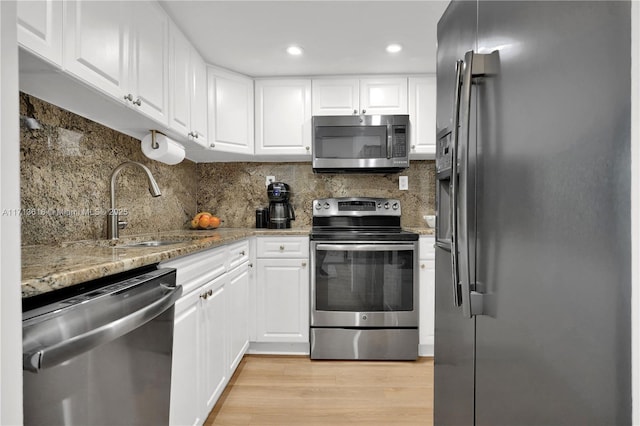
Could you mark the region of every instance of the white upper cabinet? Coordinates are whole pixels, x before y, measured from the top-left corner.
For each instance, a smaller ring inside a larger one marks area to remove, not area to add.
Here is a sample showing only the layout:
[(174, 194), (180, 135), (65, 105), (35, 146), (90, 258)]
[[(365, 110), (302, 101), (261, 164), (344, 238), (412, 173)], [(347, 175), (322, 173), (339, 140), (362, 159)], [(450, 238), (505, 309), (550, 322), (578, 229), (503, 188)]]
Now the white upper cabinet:
[(164, 126), (168, 124), (168, 19), (165, 13), (155, 2), (141, 1), (132, 2), (84, 1), (69, 1), (66, 5), (66, 23), (64, 31), (63, 65), (66, 70), (90, 85), (148, 116)]
[(408, 114), (407, 95), (407, 78), (368, 78), (360, 80), (360, 113), (365, 114)]
[(64, 32), (63, 65), (66, 70), (103, 92), (124, 101), (126, 80), (128, 72), (128, 15), (131, 11), (131, 3), (124, 2), (92, 1), (68, 1), (66, 5), (66, 15)]
[(216, 152), (234, 153), (251, 155), (254, 151), (254, 103), (253, 82), (251, 78), (209, 67), (208, 72), (208, 104), (210, 147)]
[(310, 162), (311, 146), (311, 80), (305, 79), (275, 79), (273, 80), (256, 80), (255, 85), (255, 134), (256, 142), (255, 151), (256, 155), (273, 156), (280, 158), (294, 156), (305, 158)]
[(208, 131), (207, 127), (208, 123), (207, 102), (207, 71), (205, 62), (196, 50), (192, 48), (190, 54), (191, 59), (190, 61), (192, 74), (191, 97), (191, 138), (200, 145), (208, 148)]
[(134, 98), (132, 103), (144, 113), (165, 126), (168, 126), (168, 116), (169, 50), (168, 46), (169, 28), (169, 18), (156, 2), (137, 1), (132, 3), (133, 11), (130, 32), (130, 47), (131, 51), (130, 62), (128, 92)]
[(312, 105), (313, 115), (396, 114), (407, 114), (408, 109), (407, 100), (407, 78), (373, 78), (351, 79), (338, 79), (329, 78), (325, 79), (313, 79)]
[(351, 115), (359, 113), (359, 80), (355, 79), (314, 79), (312, 82), (312, 115)]
[(19, 44), (33, 53), (53, 64), (60, 68), (62, 64), (63, 3), (58, 0), (40, 0), (36, 1), (17, 1), (17, 22), (18, 26), (17, 35)]
[(169, 127), (202, 147), (208, 147), (207, 114), (207, 75), (206, 64), (184, 35), (179, 31), (175, 25), (171, 25), (169, 39), (169, 74), (170, 112)]
[(169, 86), (170, 106), (170, 116), (169, 127), (186, 137), (191, 131), (191, 115), (190, 111), (191, 95), (191, 74), (190, 57), (191, 45), (184, 35), (172, 24), (170, 30), (169, 55), (169, 74), (170, 82)]
[(410, 154), (412, 159), (432, 159), (435, 157), (436, 137), (436, 76), (432, 76), (415, 78), (409, 78), (409, 112), (411, 125), (410, 134), (410, 141), (411, 149)]

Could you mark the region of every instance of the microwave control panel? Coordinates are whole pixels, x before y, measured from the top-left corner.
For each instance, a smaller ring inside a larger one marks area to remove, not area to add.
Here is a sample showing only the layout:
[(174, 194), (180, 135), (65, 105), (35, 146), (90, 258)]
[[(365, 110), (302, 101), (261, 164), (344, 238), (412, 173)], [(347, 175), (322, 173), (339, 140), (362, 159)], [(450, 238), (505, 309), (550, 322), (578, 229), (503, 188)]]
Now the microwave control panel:
[(397, 158), (407, 157), (407, 141), (406, 128), (403, 124), (402, 126), (393, 126), (392, 133), (393, 131), (392, 157)]

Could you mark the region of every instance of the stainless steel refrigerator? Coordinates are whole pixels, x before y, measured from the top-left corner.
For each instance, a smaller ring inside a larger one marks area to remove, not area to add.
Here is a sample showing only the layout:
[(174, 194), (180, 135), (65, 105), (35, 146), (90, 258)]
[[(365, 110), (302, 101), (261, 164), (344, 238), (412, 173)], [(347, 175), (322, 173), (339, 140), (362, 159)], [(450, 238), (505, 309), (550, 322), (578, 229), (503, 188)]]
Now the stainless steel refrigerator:
[(622, 425), (631, 423), (631, 324), (630, 149), (631, 33), (630, 2), (452, 1), (438, 24), (437, 84), (437, 185), (435, 371), (434, 423), (438, 425)]

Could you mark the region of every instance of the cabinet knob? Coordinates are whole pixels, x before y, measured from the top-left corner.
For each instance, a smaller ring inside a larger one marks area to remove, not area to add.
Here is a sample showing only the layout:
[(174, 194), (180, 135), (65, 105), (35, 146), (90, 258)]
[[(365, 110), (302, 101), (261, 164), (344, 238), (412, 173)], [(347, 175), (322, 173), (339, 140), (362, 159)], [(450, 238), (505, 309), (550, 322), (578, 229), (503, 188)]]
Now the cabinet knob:
[(208, 298), (208, 294), (206, 292), (200, 295), (201, 300), (202, 299), (206, 300)]
[(365, 114), (366, 113), (366, 109), (363, 109), (362, 112), (362, 114)]
[(354, 109), (353, 112), (354, 115), (357, 115), (357, 109)]
[(194, 138), (197, 139), (198, 139), (199, 135), (195, 132), (194, 133)]
[(210, 143), (209, 147), (210, 145), (210, 148), (215, 148), (215, 143)]
[(213, 292), (211, 288), (210, 290), (208, 290), (207, 294), (209, 295), (207, 296), (212, 296)]
[(133, 100), (133, 104), (137, 106), (141, 106), (142, 103), (141, 98), (138, 97), (134, 102)]
[(310, 147), (308, 146), (305, 147), (306, 151), (310, 151)]
[(284, 245), (280, 245), (279, 249), (282, 251), (286, 248), (285, 247)]
[(425, 264), (421, 264), (420, 268), (421, 266), (421, 269), (425, 269), (426, 265)]
[(133, 101), (133, 97), (132, 94), (128, 93), (130, 94), (125, 95), (124, 98), (125, 100), (129, 101)]
[(306, 267), (307, 263), (306, 262), (302, 262), (301, 266), (302, 264), (302, 267)]
[(253, 268), (253, 264), (252, 263), (248, 263), (248, 267), (251, 268)]
[(415, 150), (415, 145), (411, 145), (411, 149), (414, 150)]
[(245, 251), (244, 250), (239, 253), (240, 256), (244, 256), (245, 255)]

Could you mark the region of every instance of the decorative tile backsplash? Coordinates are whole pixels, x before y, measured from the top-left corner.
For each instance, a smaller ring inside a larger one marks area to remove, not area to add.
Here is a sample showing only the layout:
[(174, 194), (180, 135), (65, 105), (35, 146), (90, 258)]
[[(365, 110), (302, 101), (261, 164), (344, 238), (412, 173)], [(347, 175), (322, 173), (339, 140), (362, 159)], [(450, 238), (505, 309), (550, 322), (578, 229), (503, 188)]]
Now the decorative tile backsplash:
[[(348, 196), (394, 197), (401, 200), (403, 212), (402, 223), (406, 226), (424, 226), (423, 215), (435, 213), (435, 163), (431, 161), (412, 161), (410, 169), (402, 173), (386, 175), (313, 174), (310, 163), (194, 163), (186, 160), (174, 167), (150, 160), (141, 153), (140, 141), (21, 92), (21, 115), (35, 118), (40, 124), (40, 129), (31, 130), (21, 125), (21, 187), (22, 245), (106, 238), (106, 213), (109, 208), (110, 178), (113, 169), (125, 161), (137, 161), (149, 167), (162, 191), (162, 196), (154, 198), (149, 194), (145, 175), (139, 168), (129, 167), (122, 170), (116, 181), (116, 207), (128, 214), (123, 219), (129, 222), (127, 228), (121, 231), (121, 236), (188, 228), (191, 217), (198, 211), (210, 211), (224, 219), (224, 227), (255, 227), (255, 209), (269, 205), (264, 179), (269, 174), (292, 186), (292, 202), (296, 215), (293, 227), (311, 226), (311, 202), (314, 198)], [(399, 175), (409, 176), (409, 191), (398, 191)]]

